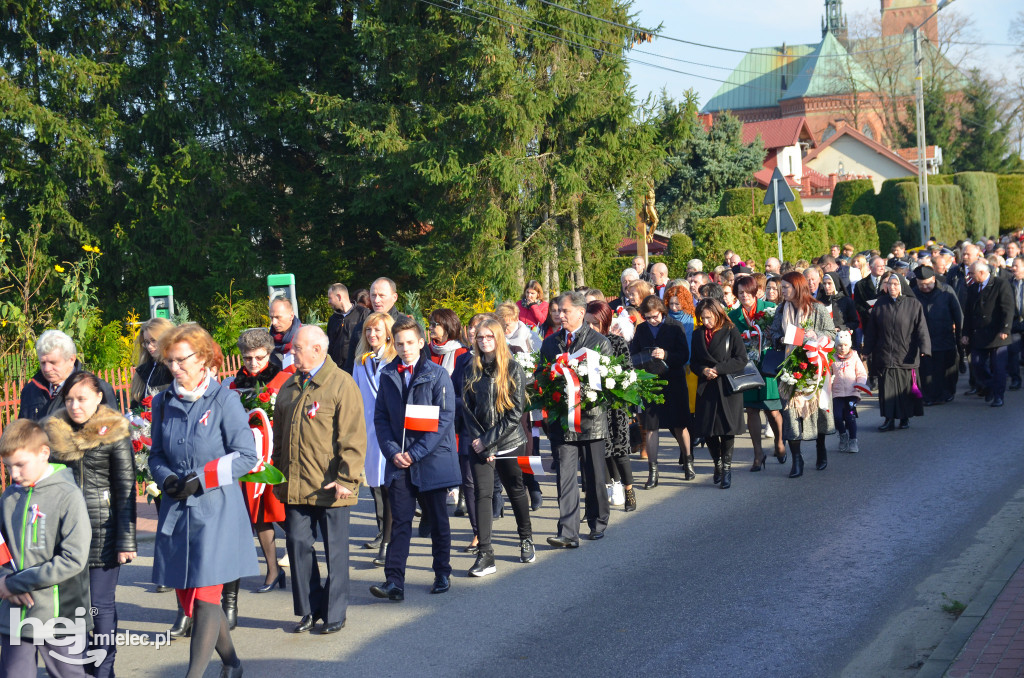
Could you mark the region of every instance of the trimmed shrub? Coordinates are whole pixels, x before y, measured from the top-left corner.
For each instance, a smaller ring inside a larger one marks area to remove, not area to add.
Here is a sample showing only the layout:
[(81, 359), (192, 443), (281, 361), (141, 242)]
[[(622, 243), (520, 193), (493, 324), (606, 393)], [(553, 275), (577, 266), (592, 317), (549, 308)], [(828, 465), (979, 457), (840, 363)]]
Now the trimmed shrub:
[[(587, 286), (599, 289), (609, 298), (614, 298), (619, 295), (620, 285), (620, 276), (623, 270), (632, 266), (633, 255), (609, 257), (599, 269), (595, 269), (587, 280)], [(682, 268), (667, 256), (648, 256), (648, 263), (664, 262), (669, 268), (670, 278), (679, 276), (685, 273), (685, 260), (681, 263)]]
[(966, 224), (963, 193), (958, 185), (929, 185), (929, 202), (931, 218), (931, 236), (940, 242), (951, 244), (964, 237)]
[[(956, 183), (955, 178), (954, 180), (955, 175), (949, 174), (940, 174), (936, 175), (928, 175), (928, 181), (929, 185), (955, 185)], [(916, 178), (910, 176), (909, 180), (916, 182)]]
[(830, 216), (827, 220), (827, 229), (829, 244), (837, 244), (842, 245), (846, 243), (852, 243), (857, 251), (875, 249), (879, 247), (878, 234), (875, 219), (868, 214), (847, 214), (838, 216)]
[(1024, 229), (1024, 174), (1014, 174), (1010, 175), (1001, 175), (997, 177), (997, 188), (999, 208), (999, 226), (1000, 232), (1009, 232)]
[(962, 191), (962, 208), (964, 213), (966, 234), (973, 240), (998, 234), (1000, 225), (999, 200), (996, 175), (988, 172), (964, 172), (953, 175), (953, 182)]
[(838, 182), (832, 194), (832, 200), (830, 210), (830, 215), (834, 216), (852, 214), (869, 214), (873, 213), (875, 195), (873, 183), (869, 178)]
[(671, 275), (676, 269), (685, 273), (685, 265), (688, 260), (692, 258), (693, 247), (693, 243), (690, 237), (684, 234), (673, 234), (670, 238), (667, 253), (667, 264), (670, 270)]
[[(724, 190), (717, 215), (718, 217), (735, 216), (750, 216), (752, 196), (756, 215), (767, 219), (772, 207), (763, 204), (766, 191), (760, 188), (736, 188)], [(789, 211), (795, 218), (804, 212), (800, 196), (797, 194), (794, 201), (787, 204)]]
[(879, 221), (876, 225), (877, 236), (878, 240), (878, 251), (885, 253), (890, 252), (894, 243), (900, 239), (899, 232), (894, 223), (887, 221)]

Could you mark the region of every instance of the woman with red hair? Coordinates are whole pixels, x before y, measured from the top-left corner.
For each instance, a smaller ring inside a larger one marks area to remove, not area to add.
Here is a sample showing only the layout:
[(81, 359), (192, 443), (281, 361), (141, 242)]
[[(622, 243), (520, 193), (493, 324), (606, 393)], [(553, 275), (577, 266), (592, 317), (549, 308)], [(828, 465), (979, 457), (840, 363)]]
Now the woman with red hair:
[[(788, 327), (803, 328), (806, 341), (823, 335), (835, 340), (836, 330), (833, 321), (825, 307), (811, 295), (807, 280), (802, 273), (791, 272), (782, 276), (781, 291), (783, 302), (776, 313), (769, 335), (770, 341), (779, 348), (784, 348), (787, 354), (793, 350), (794, 346), (784, 345), (784, 338)], [(825, 398), (816, 397), (811, 402), (802, 397), (783, 399), (783, 436), (789, 444), (792, 457), (791, 478), (802, 477), (804, 464), (801, 452), (801, 442), (815, 440), (817, 453), (816, 470), (823, 470), (828, 466), (824, 439), (825, 435), (835, 433), (834, 419), (830, 410), (831, 395), (827, 393)]]

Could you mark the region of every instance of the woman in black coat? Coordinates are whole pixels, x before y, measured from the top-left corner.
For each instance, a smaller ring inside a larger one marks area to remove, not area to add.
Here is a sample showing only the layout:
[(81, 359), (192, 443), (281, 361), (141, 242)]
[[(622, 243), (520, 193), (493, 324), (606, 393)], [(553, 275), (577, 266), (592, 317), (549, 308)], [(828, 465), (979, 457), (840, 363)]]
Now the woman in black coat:
[(817, 299), (824, 305), (831, 316), (837, 331), (847, 330), (853, 335), (860, 325), (858, 316), (854, 302), (846, 293), (838, 274), (834, 272), (824, 274), (823, 278), (818, 290)]
[[(95, 636), (110, 640), (117, 627), (115, 595), (120, 565), (131, 562), (136, 556), (136, 506), (135, 491), (136, 471), (127, 418), (102, 403), (103, 395), (100, 380), (91, 372), (79, 371), (69, 377), (60, 393), (65, 407), (47, 419), (44, 424), (51, 447), (51, 460), (69, 467), (85, 498), (92, 529), (92, 538), (88, 561)], [(107, 651), (105, 656), (92, 675), (105, 677), (114, 675), (115, 644), (107, 642), (92, 647)]]
[(655, 295), (649, 295), (641, 303), (639, 309), (645, 321), (637, 327), (635, 335), (630, 344), (630, 352), (637, 367), (653, 372), (668, 383), (662, 391), (665, 403), (647, 406), (640, 414), (640, 427), (644, 432), (648, 457), (649, 477), (643, 488), (648, 489), (658, 486), (658, 429), (670, 429), (680, 446), (680, 458), (686, 458), (689, 453), (689, 435), (687, 427), (691, 425), (692, 420), (689, 410), (689, 400), (685, 369), (690, 357), (689, 345), (683, 325), (668, 316), (668, 310), (663, 301)]
[(697, 303), (696, 312), (704, 325), (694, 331), (690, 366), (698, 377), (694, 427), (695, 433), (704, 437), (715, 465), (714, 482), (727, 490), (731, 485), (731, 464), (735, 436), (745, 432), (742, 393), (726, 394), (726, 376), (730, 374), (742, 374), (747, 362), (746, 349), (740, 332), (729, 319), (723, 306), (717, 300), (706, 298)]
[(891, 432), (895, 427), (895, 419), (900, 419), (900, 429), (909, 428), (909, 417), (923, 415), (923, 403), (921, 398), (913, 393), (915, 370), (919, 367), (921, 355), (931, 355), (930, 337), (922, 305), (910, 291), (909, 286), (900, 275), (893, 273), (882, 281), (880, 294), (870, 313), (865, 338), (865, 352), (871, 354), (873, 369), (879, 374), (879, 402), (881, 414), (885, 420), (878, 430)]

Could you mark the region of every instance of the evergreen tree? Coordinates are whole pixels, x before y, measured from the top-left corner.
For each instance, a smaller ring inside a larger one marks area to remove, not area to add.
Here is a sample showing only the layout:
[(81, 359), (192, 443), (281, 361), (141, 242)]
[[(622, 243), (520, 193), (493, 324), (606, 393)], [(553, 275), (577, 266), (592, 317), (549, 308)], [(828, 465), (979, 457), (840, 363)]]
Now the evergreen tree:
[(1004, 120), (1003, 113), (1005, 103), (979, 69), (973, 69), (963, 92), (964, 101), (961, 113), (961, 129), (959, 137), (960, 153), (955, 171), (1007, 172), (1021, 169), (1024, 165), (1019, 155), (1013, 153), (1008, 138), (1011, 128), (1009, 122)]

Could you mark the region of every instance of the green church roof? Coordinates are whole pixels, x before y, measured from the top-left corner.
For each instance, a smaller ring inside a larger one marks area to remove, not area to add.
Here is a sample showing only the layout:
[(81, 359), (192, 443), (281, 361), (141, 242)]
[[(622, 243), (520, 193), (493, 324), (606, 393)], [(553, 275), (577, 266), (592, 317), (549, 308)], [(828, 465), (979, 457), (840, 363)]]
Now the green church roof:
[(810, 55), (801, 60), (804, 65), (784, 94), (778, 99), (783, 100), (804, 97), (825, 96), (850, 91), (849, 84), (856, 81), (859, 90), (865, 89), (870, 81), (869, 77), (841, 43), (829, 31)]
[(711, 112), (777, 106), (789, 83), (802, 69), (803, 63), (802, 58), (814, 52), (816, 45), (785, 45), (778, 47), (756, 48), (745, 54), (740, 63), (705, 106), (703, 112)]

